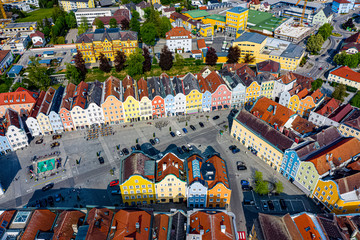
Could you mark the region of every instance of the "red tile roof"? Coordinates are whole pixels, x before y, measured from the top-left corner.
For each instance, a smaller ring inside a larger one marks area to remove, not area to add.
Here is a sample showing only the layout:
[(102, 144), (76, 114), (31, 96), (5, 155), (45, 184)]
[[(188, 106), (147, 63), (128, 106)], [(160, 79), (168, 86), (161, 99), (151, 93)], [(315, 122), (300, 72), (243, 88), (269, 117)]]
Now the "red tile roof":
[(345, 4), (343, 3), (351, 3), (349, 1), (345, 0), (333, 0), (336, 2)]
[(279, 128), (284, 126), (291, 116), (295, 114), (295, 112), (286, 107), (281, 105), (282, 104), (277, 103), (272, 100), (265, 97), (262, 97), (257, 100), (255, 104), (252, 108), (251, 111), (252, 114), (261, 119), (272, 126), (274, 126), (276, 123)]
[(69, 83), (66, 88), (65, 91), (65, 96), (64, 96), (62, 101), (61, 106), (60, 108), (64, 108), (68, 110), (70, 110), (72, 102), (72, 98), (74, 97), (75, 89), (76, 89), (76, 85), (72, 83)]
[(321, 236), (314, 223), (310, 216), (309, 216), (305, 213), (304, 213), (299, 216), (293, 219), (304, 240), (318, 240), (322, 239)]
[(38, 97), (38, 94), (27, 90), (21, 90), (24, 88), (19, 88), (21, 89), (18, 89), (14, 92), (0, 93), (0, 105), (27, 104), (32, 104), (36, 102), (36, 98)]
[(170, 16), (170, 20), (171, 19), (175, 20), (179, 18), (186, 22), (187, 21), (189, 20), (189, 17), (186, 16), (177, 12), (173, 12)]
[(347, 66), (341, 66), (341, 67), (334, 70), (329, 73), (332, 74), (336, 76), (338, 76), (345, 79), (357, 82), (360, 82), (360, 73), (354, 71)]
[(251, 0), (250, 3), (250, 4), (255, 5), (260, 5), (260, 1), (258, 0)]
[(139, 100), (141, 100), (144, 96), (148, 97), (148, 92), (147, 81), (142, 77), (143, 78), (139, 79), (137, 83), (139, 95)]
[(279, 77), (278, 80), (280, 80), (282, 83), (287, 84), (288, 84), (292, 82), (297, 79), (293, 72), (287, 72), (287, 73)]
[(309, 77), (305, 76), (295, 73), (292, 74), (296, 77), (296, 83), (302, 86), (302, 88), (304, 88), (311, 89), (311, 83), (314, 81), (312, 77)]
[(339, 107), (341, 103), (340, 101), (333, 98), (329, 99), (329, 98), (324, 101), (324, 105), (323, 103), (316, 112), (317, 113), (323, 116), (328, 116), (332, 113)]
[(299, 116), (298, 115), (292, 123), (292, 129), (301, 134), (303, 134), (311, 132), (315, 130), (316, 126), (316, 125), (309, 121)]
[(220, 182), (224, 184), (228, 189), (229, 187), (229, 180), (226, 168), (225, 161), (216, 155), (215, 155), (210, 158), (206, 160), (204, 164), (209, 163), (211, 163), (215, 168), (215, 176), (214, 180), (210, 181), (209, 180), (207, 181), (208, 185), (209, 190), (210, 189)]
[(185, 170), (184, 169), (184, 164), (182, 160), (172, 153), (167, 153), (158, 163), (157, 161), (156, 181), (160, 181), (164, 179), (167, 175), (172, 174), (181, 179), (184, 174)]
[[(129, 20), (128, 19), (126, 16), (118, 15), (115, 15), (111, 16), (103, 16), (97, 17), (97, 18), (98, 19), (104, 23), (104, 25), (109, 25), (111, 19), (115, 19), (118, 25), (122, 23), (121, 22), (125, 19)], [(96, 17), (92, 24), (92, 25), (96, 25)]]
[(107, 97), (111, 95), (115, 96), (117, 99), (121, 100), (120, 98), (120, 94), (119, 92), (121, 91), (120, 88), (121, 87), (120, 80), (117, 78), (113, 76), (111, 76), (105, 81), (104, 88), (105, 92), (104, 99), (105, 101)]
[(132, 239), (141, 240), (148, 240), (150, 236), (151, 228), (151, 214), (145, 211), (141, 210), (121, 210), (115, 214), (112, 226), (116, 228), (113, 230), (114, 234), (114, 239), (121, 239), (128, 240)]
[(29, 114), (30, 117), (36, 118), (36, 117), (39, 112), (39, 110), (40, 108), (46, 93), (45, 91), (41, 91), (39, 96), (36, 100), (36, 101), (31, 110)]
[(9, 53), (12, 54), (10, 52), (12, 51), (10, 50), (0, 50), (0, 63)]
[(348, 160), (354, 156), (360, 153), (360, 141), (357, 139), (352, 137), (350, 138), (344, 138), (340, 141), (309, 159), (308, 161), (313, 163), (318, 171), (319, 175), (322, 175), (330, 170), (331, 168), (330, 162), (332, 161), (335, 166), (338, 166), (344, 162)]
[(56, 91), (54, 88), (50, 87), (47, 91), (45, 95), (44, 99), (39, 110), (39, 113), (42, 113), (46, 115), (48, 114), (48, 110), (49, 110)]
[(211, 211), (201, 210), (203, 211), (198, 211), (190, 215), (190, 225), (189, 234), (200, 234), (203, 230), (202, 240), (211, 240), (215, 239), (220, 240), (231, 240), (236, 238), (235, 236), (234, 227), (232, 223), (233, 219), (230, 216), (223, 212), (211, 210)]
[(324, 96), (324, 94), (319, 90), (321, 89), (317, 89), (317, 90), (312, 93), (311, 92), (311, 96), (313, 99), (315, 104), (317, 104)]
[(278, 73), (280, 72), (280, 66), (279, 62), (276, 62), (272, 60), (265, 60), (265, 61), (257, 63), (256, 65), (258, 73), (259, 72), (263, 72)]
[(42, 231), (45, 232), (50, 231), (55, 220), (56, 216), (57, 215), (49, 210), (42, 209), (44, 210), (35, 210), (32, 214), (28, 224), (23, 235), (22, 234), (21, 240), (34, 240), (38, 231)]
[(35, 30), (35, 33), (30, 34), (30, 38), (36, 37), (37, 36), (43, 38), (41, 39), (45, 39), (44, 34), (41, 32), (37, 30), (36, 32)]
[(20, 129), (21, 129), (20, 121), (19, 116), (19, 114), (15, 111), (10, 108), (9, 107), (6, 111), (5, 115), (6, 123), (6, 128), (7, 128), (12, 125)]
[(360, 181), (360, 172), (359, 172), (352, 175), (342, 178), (335, 180), (338, 185), (340, 194), (343, 194), (354, 191), (355, 189), (359, 189), (360, 187), (359, 185)]
[(187, 37), (185, 38), (189, 39), (193, 38), (191, 36), (191, 32), (182, 27), (174, 27), (176, 28), (172, 28), (169, 32), (166, 33), (166, 39), (171, 39), (173, 37)]
[(349, 43), (343, 46), (341, 50), (339, 51), (345, 51), (351, 48), (356, 48), (358, 52), (359, 50), (360, 52), (360, 44), (358, 43), (350, 42), (352, 43)]
[(298, 96), (300, 100), (307, 96), (309, 92), (307, 89), (304, 89), (300, 91), (297, 95)]
[(287, 214), (282, 217), (264, 214), (263, 213), (259, 213), (259, 221), (261, 228), (261, 230), (265, 240), (274, 240), (272, 239), (281, 240), (286, 240), (290, 239), (297, 240), (301, 240), (302, 238), (295, 224), (291, 218), (289, 214)]
[(228, 70), (232, 72), (237, 70), (243, 67), (243, 66), (247, 66), (247, 63), (235, 63), (231, 64), (225, 64), (224, 63), (223, 68), (227, 68)]
[(203, 52), (200, 50), (192, 50), (191, 52), (194, 54), (201, 54)]
[(108, 209), (106, 208), (92, 208), (88, 213), (86, 222), (89, 226), (89, 228), (85, 240), (106, 240), (110, 229), (112, 220), (114, 213)]
[[(149, 157), (142, 153), (133, 153), (127, 157), (123, 160), (123, 172), (122, 176), (123, 176), (122, 182), (126, 181), (129, 178), (133, 175), (137, 174), (146, 177), (151, 178), (151, 176), (146, 176), (145, 167), (145, 162), (151, 159)], [(154, 172), (153, 175), (155, 174)]]
[(156, 216), (155, 214), (154, 220), (153, 227), (156, 238), (157, 239), (167, 239), (167, 235), (169, 230), (169, 221), (170, 217), (168, 215), (164, 214), (157, 214)]
[[(16, 210), (8, 210), (4, 211), (4, 212), (0, 214), (0, 230), (2, 225), (3, 228), (8, 228), (16, 212)], [(6, 224), (5, 225), (5, 220), (8, 223)]]
[(201, 165), (202, 165), (203, 158), (198, 155), (194, 154), (187, 158), (187, 163), (188, 179), (188, 183), (190, 184), (195, 180), (200, 179), (196, 176), (194, 176), (193, 165), (193, 164), (197, 165), (197, 160), (199, 163), (199, 169), (201, 169)]
[(175, 7), (170, 7), (168, 8), (164, 8), (163, 11), (166, 12), (175, 12), (176, 11)]
[(206, 44), (204, 39), (198, 39), (197, 42), (198, 49), (200, 50), (204, 48), (204, 49), (207, 48)]
[(345, 40), (346, 43), (352, 43), (350, 42), (356, 43), (360, 43), (360, 32), (358, 32), (352, 35), (346, 39)]
[(76, 106), (78, 106), (84, 109), (86, 105), (86, 98), (88, 90), (88, 84), (83, 81), (77, 85), (73, 99), (72, 109), (73, 108)]
[[(76, 225), (78, 229), (80, 222), (84, 222), (86, 214), (80, 211), (72, 210), (67, 210), (69, 211), (64, 211), (58, 216), (54, 229), (53, 228), (54, 234), (53, 239), (60, 240), (69, 240), (75, 238), (74, 232), (73, 225)], [(82, 221), (79, 220), (82, 218)]]
[(360, 131), (360, 111), (359, 109), (355, 109), (348, 117), (346, 117), (345, 121), (342, 123), (344, 124)]
[(212, 93), (214, 93), (221, 84), (225, 84), (225, 82), (219, 75), (216, 71), (212, 71), (209, 75), (205, 77), (205, 83), (207, 86), (206, 88)]
[(339, 122), (345, 117), (353, 110), (352, 106), (348, 103), (349, 104), (343, 105), (341, 106), (334, 111), (329, 117), (330, 119), (334, 121)]

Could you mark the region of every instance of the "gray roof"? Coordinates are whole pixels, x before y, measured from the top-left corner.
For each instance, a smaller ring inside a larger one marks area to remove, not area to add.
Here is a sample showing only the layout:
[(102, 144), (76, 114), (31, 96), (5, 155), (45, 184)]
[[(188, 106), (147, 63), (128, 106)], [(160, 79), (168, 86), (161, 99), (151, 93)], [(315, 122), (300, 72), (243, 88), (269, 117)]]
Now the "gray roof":
[(153, 6), (155, 9), (158, 9), (162, 7), (162, 5), (158, 3), (154, 3)]
[(171, 218), (171, 229), (175, 229), (172, 231), (171, 232), (170, 239), (175, 240), (180, 240), (185, 239), (186, 235), (186, 231), (184, 228), (184, 224), (186, 224), (186, 220), (187, 218), (185, 213), (184, 213), (180, 210), (178, 210)]
[(247, 41), (257, 43), (259, 44), (266, 40), (267, 37), (258, 33), (250, 32), (245, 32), (237, 38), (234, 42), (240, 42)]
[(53, 111), (57, 113), (58, 113), (59, 110), (61, 105), (64, 91), (64, 87), (63, 86), (59, 86), (59, 87), (56, 91), (53, 99), (51, 107), (49, 112)]
[[(154, 175), (155, 173), (155, 161), (153, 160), (142, 152), (133, 152), (132, 154), (127, 157), (123, 160), (123, 170), (121, 178), (122, 178), (122, 182), (126, 181), (129, 177), (135, 174), (138, 174), (145, 177), (147, 175)], [(145, 163), (149, 161), (151, 163)], [(152, 163), (153, 167), (151, 165)]]
[(102, 97), (102, 90), (103, 84), (100, 82), (96, 80), (95, 82), (89, 83), (88, 82), (89, 86), (88, 92), (87, 99), (88, 106), (90, 103), (94, 103), (100, 106)]
[(172, 85), (174, 90), (174, 94), (173, 94), (174, 96), (179, 93), (185, 94), (184, 93), (182, 83), (182, 82), (178, 77), (174, 77), (172, 80)]
[(36, 22), (22, 22), (20, 23), (10, 23), (5, 26), (5, 29), (12, 28), (28, 28), (35, 24), (36, 26)]
[(131, 2), (127, 4), (125, 4), (126, 8), (130, 10), (131, 12), (132, 9), (136, 10), (136, 4), (132, 2)]
[(264, 72), (256, 76), (256, 80), (258, 83), (270, 81), (275, 81), (276, 79), (271, 73), (267, 72)]
[(113, 4), (112, 0), (101, 0), (99, 3), (101, 7), (106, 6), (112, 6)]
[(263, 139), (271, 144), (278, 149), (283, 152), (287, 149), (291, 148), (291, 147), (294, 143), (295, 142), (280, 132), (276, 130), (264, 121), (258, 118), (245, 110), (243, 110), (236, 116), (236, 121), (243, 124), (255, 134), (259, 137)]
[(149, 99), (153, 99), (158, 95), (164, 98), (165, 97), (164, 90), (163, 90), (161, 82), (159, 77), (152, 77), (147, 80), (148, 92)]
[(185, 95), (188, 95), (191, 91), (195, 89), (199, 91), (199, 92), (201, 91), (197, 80), (194, 76), (193, 74), (189, 73), (184, 77), (183, 81), (184, 91), (185, 91)]
[(164, 91), (165, 97), (168, 95), (172, 94), (172, 89), (173, 89), (170, 79), (167, 75), (166, 76), (165, 74), (160, 76), (161, 83)]
[(245, 83), (241, 80), (239, 76), (234, 73), (230, 72), (227, 68), (222, 68), (224, 69), (219, 70), (219, 74), (223, 77), (223, 80), (225, 77), (225, 80), (228, 84), (231, 89), (235, 88), (238, 84), (241, 84), (245, 86)]
[(333, 13), (331, 5), (329, 5), (323, 9), (324, 16), (325, 15), (328, 19), (329, 16), (333, 15)]
[(290, 43), (286, 50), (280, 55), (281, 57), (292, 58), (300, 58), (304, 52), (305, 50), (305, 48), (295, 44), (291, 43)]
[(114, 40), (119, 40), (123, 41), (130, 40), (137, 40), (137, 33), (132, 31), (125, 31), (121, 30), (118, 28), (111, 28), (109, 29), (105, 28), (103, 29), (97, 29), (92, 33), (85, 33), (81, 35), (80, 35), (76, 41), (76, 43), (81, 43), (82, 41), (87, 42), (98, 41), (102, 41), (106, 38), (111, 41)]

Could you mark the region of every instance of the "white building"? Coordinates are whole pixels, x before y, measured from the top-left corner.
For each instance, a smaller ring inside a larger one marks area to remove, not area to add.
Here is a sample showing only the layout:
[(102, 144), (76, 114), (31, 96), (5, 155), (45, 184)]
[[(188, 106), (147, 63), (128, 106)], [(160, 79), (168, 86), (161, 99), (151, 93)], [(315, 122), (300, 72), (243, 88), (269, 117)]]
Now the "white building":
[(28, 4), (33, 5), (37, 7), (40, 7), (39, 2), (39, 0), (24, 0), (22, 1)]
[(31, 40), (29, 36), (26, 36), (22, 37), (16, 37), (12, 39), (4, 45), (3, 50), (12, 50), (10, 51), (14, 54), (21, 54), (26, 51), (26, 49), (28, 45)]
[(35, 31), (37, 32), (30, 34), (30, 37), (34, 47), (44, 47), (46, 43), (45, 37), (43, 33), (39, 31)]
[(30, 132), (33, 137), (41, 135), (42, 133), (40, 129), (39, 123), (38, 122), (36, 118), (32, 117), (28, 117), (25, 122)]
[(12, 149), (10, 144), (6, 136), (4, 136), (0, 135), (0, 155), (3, 155), (11, 151), (12, 151)]
[(5, 116), (8, 126), (6, 133), (6, 137), (7, 137), (12, 149), (15, 151), (17, 150), (28, 146), (28, 139), (26, 133), (25, 133), (23, 124), (17, 112), (11, 109), (7, 109)]
[(75, 15), (78, 27), (81, 23), (83, 18), (85, 18), (90, 27), (95, 19), (95, 18), (105, 16), (112, 16), (115, 11), (119, 9), (118, 7), (111, 7), (107, 8), (81, 8), (76, 10)]
[(75, 130), (76, 129), (84, 129), (85, 126), (88, 125), (86, 110), (85, 110), (79, 106), (74, 106), (70, 112), (72, 120), (73, 120)]
[(182, 27), (176, 27), (167, 32), (166, 35), (166, 44), (171, 52), (175, 52), (177, 49), (177, 52), (187, 52), (192, 50), (192, 41), (191, 32)]
[(14, 59), (12, 52), (9, 50), (0, 50), (0, 74), (4, 73), (8, 68), (13, 63)]

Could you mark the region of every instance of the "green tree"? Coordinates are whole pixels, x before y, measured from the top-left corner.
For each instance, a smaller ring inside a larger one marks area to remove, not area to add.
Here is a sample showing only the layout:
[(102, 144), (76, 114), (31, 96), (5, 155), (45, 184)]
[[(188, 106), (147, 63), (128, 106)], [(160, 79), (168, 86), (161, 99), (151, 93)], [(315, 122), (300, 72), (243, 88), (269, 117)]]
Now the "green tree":
[(315, 35), (311, 35), (308, 40), (306, 46), (307, 50), (312, 54), (316, 54), (320, 51), (322, 46), (324, 42), (324, 41), (323, 37), (319, 34)]
[(102, 53), (100, 53), (99, 60), (99, 69), (104, 72), (108, 72), (107, 73), (111, 71), (111, 66), (107, 57)]
[(319, 78), (317, 79), (311, 83), (312, 87), (311, 90), (314, 91), (320, 88), (321, 88), (322, 84), (323, 84), (323, 80)]
[(141, 27), (140, 33), (141, 31), (141, 37), (144, 43), (150, 46), (154, 46), (155, 45), (156, 31), (155, 25), (152, 23), (144, 23)]
[(117, 28), (118, 26), (118, 24), (115, 18), (111, 18), (109, 22), (109, 23), (110, 28)]
[(243, 63), (249, 63), (250, 64), (254, 62), (255, 61), (255, 57), (254, 56), (250, 54), (246, 54), (244, 57), (243, 61), (245, 62)]
[(175, 55), (175, 61), (174, 65), (177, 66), (183, 66), (185, 62), (185, 61), (182, 55), (181, 55), (177, 53)]
[(67, 63), (66, 64), (66, 73), (65, 75), (68, 80), (72, 83), (76, 85), (80, 83), (83, 79), (84, 81), (84, 76), (78, 68), (71, 64)]
[(328, 23), (326, 23), (320, 27), (318, 31), (318, 35), (319, 33), (323, 38), (323, 40), (325, 40), (329, 38), (330, 37), (333, 30), (333, 26), (332, 26)]
[(97, 17), (94, 21), (96, 28), (97, 29), (103, 29), (104, 27), (104, 23), (98, 18)]
[(144, 59), (143, 66), (143, 72), (147, 72), (151, 70), (151, 58), (149, 50), (147, 47), (144, 47), (143, 50), (143, 55)]
[(346, 52), (342, 52), (342, 53), (335, 55), (334, 59), (332, 60), (338, 65), (342, 65), (347, 66), (351, 68), (355, 68), (359, 65), (360, 59), (360, 55), (359, 53), (355, 54), (347, 54)]
[(346, 86), (343, 84), (338, 84), (340, 85), (336, 86), (334, 92), (332, 93), (332, 97), (343, 102), (345, 97), (349, 95), (348, 94), (346, 91)]
[(53, 8), (52, 13), (52, 18), (53, 22), (56, 22), (59, 17), (65, 17), (65, 13), (66, 15), (65, 11), (64, 11), (59, 7), (57, 6)]
[(255, 183), (261, 181), (263, 181), (263, 176), (262, 172), (258, 171), (255, 171), (254, 177)]
[(65, 17), (65, 21), (67, 26), (69, 29), (74, 28), (77, 26), (76, 19), (75, 15), (73, 11), (70, 11)]
[(77, 53), (74, 59), (75, 63), (75, 65), (81, 72), (84, 76), (86, 75), (87, 71), (85, 63), (85, 61), (81, 52), (79, 51), (77, 51)]
[(360, 92), (358, 91), (353, 97), (350, 101), (350, 103), (351, 105), (356, 107), (359, 108), (360, 108)]
[(125, 65), (126, 60), (126, 56), (125, 56), (124, 52), (120, 51), (116, 51), (116, 53), (114, 61), (115, 68), (116, 72), (119, 72), (123, 70)]
[(46, 90), (51, 84), (51, 80), (50, 76), (52, 73), (52, 69), (41, 65), (39, 62), (39, 59), (34, 57), (30, 57), (31, 62), (28, 66), (26, 70), (28, 73), (27, 79), (25, 81), (30, 84), (29, 85), (34, 87), (38, 89)]
[(343, 24), (343, 28), (346, 29), (348, 28), (353, 29), (355, 26), (353, 22), (353, 20), (354, 19), (350, 18)]
[(140, 48), (137, 48), (135, 53), (129, 55), (126, 61), (127, 66), (128, 65), (127, 69), (127, 73), (131, 76), (133, 76), (144, 73), (143, 72), (143, 63), (145, 59), (144, 58), (142, 54), (142, 52)]
[(163, 45), (165, 46), (163, 47), (160, 56), (159, 66), (160, 66), (162, 70), (170, 70), (172, 68), (173, 64), (173, 59), (171, 51), (168, 49), (167, 45)]
[(139, 34), (138, 37), (140, 37), (140, 22), (139, 20), (140, 16), (138, 12), (134, 10), (132, 12), (132, 17), (130, 21), (130, 29), (133, 31), (138, 33)]
[(255, 188), (254, 191), (260, 195), (265, 195), (269, 193), (269, 191), (268, 182), (266, 181), (259, 181), (255, 184)]
[(171, 24), (169, 18), (166, 17), (166, 16), (162, 16), (164, 17), (161, 17), (161, 22), (158, 27), (159, 28), (158, 33), (159, 31), (159, 37), (164, 38), (165, 38), (167, 32), (171, 30)]
[(275, 189), (276, 193), (280, 194), (281, 193), (283, 192), (284, 188), (283, 183), (281, 181), (277, 181), (275, 184)]
[(65, 37), (61, 36), (60, 36), (56, 39), (56, 43), (59, 44), (65, 44)]
[(216, 53), (216, 50), (212, 47), (211, 47), (207, 50), (206, 57), (206, 64), (209, 65), (215, 65), (217, 63), (218, 57)]
[(232, 45), (229, 49), (227, 57), (227, 63), (231, 64), (236, 63), (238, 63), (240, 58), (240, 48), (237, 46), (233, 47)]
[(84, 17), (81, 18), (80, 26), (78, 28), (78, 35), (80, 35), (86, 32), (87, 32), (87, 31), (89, 28), (87, 23), (87, 19)]

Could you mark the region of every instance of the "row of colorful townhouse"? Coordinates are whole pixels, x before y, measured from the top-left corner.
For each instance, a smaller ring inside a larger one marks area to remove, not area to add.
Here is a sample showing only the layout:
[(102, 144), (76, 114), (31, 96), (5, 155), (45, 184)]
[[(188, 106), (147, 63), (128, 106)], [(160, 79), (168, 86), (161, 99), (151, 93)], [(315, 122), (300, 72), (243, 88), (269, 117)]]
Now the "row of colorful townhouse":
[(182, 210), (173, 210), (170, 212), (159, 212), (134, 208), (96, 207), (92, 208), (65, 209), (61, 208), (47, 209), (18, 209), (0, 210), (0, 232), (2, 239), (20, 239), (24, 240), (43, 239), (54, 239), (69, 240), (73, 239), (96, 240), (104, 240), (108, 239), (119, 240), (127, 239), (146, 240), (155, 239), (164, 240), (203, 239), (212, 239), (216, 238), (224, 240), (230, 240), (239, 239), (236, 227), (236, 216), (231, 212), (225, 210), (203, 209), (198, 209), (186, 212)]
[(178, 157), (173, 153), (170, 152), (158, 160), (152, 158), (140, 151), (136, 151), (122, 161), (122, 172), (120, 178), (120, 189), (123, 202), (127, 206), (132, 206), (174, 202), (179, 203), (186, 202), (188, 207), (195, 208), (227, 208), (230, 204), (231, 194), (231, 190), (225, 161), (216, 155), (206, 158), (196, 154), (189, 157), (185, 160)]
[(339, 119), (338, 129), (330, 124), (326, 125), (318, 125), (297, 115), (294, 111), (265, 97), (260, 97), (248, 111), (243, 110), (235, 117), (231, 131), (231, 135), (267, 163), (310, 197), (315, 199), (330, 211), (337, 213), (356, 213), (360, 211), (360, 189), (358, 184), (360, 180), (360, 139), (350, 135), (344, 137), (339, 130), (348, 129), (345, 133), (352, 131), (347, 128), (360, 129), (360, 110), (353, 108), (349, 112), (346, 104), (338, 110), (330, 108), (329, 103), (333, 103), (333, 99), (325, 99), (314, 111), (318, 113), (327, 108), (331, 119)]
[[(0, 152), (4, 153), (28, 146), (28, 140), (25, 133), (25, 125), (32, 136), (36, 136), (63, 132), (86, 128), (94, 124), (117, 124), (192, 113), (218, 110), (233, 107), (243, 106), (246, 102), (253, 101), (262, 95), (275, 99), (280, 96), (281, 89), (285, 89), (287, 84), (282, 81), (281, 77), (277, 79), (270, 73), (263, 72), (258, 75), (245, 64), (227, 64), (219, 71), (212, 71), (207, 68), (196, 74), (189, 73), (183, 76), (170, 77), (164, 73), (157, 77), (153, 77), (136, 81), (128, 75), (122, 81), (114, 77), (110, 77), (103, 83), (97, 81), (88, 83), (82, 82), (76, 86), (70, 82), (65, 88), (61, 86), (56, 90), (51, 87), (45, 92), (36, 93), (20, 88), (14, 92), (0, 94), (0, 113), (4, 121)], [(13, 125), (10, 120), (5, 121), (4, 116), (18, 114), (13, 119), (20, 118)], [(11, 134), (7, 127), (14, 127), (15, 134)], [(298, 78), (310, 79), (293, 73)]]

